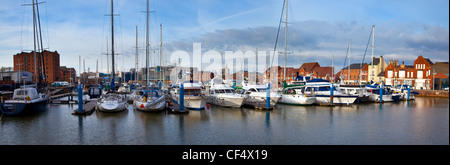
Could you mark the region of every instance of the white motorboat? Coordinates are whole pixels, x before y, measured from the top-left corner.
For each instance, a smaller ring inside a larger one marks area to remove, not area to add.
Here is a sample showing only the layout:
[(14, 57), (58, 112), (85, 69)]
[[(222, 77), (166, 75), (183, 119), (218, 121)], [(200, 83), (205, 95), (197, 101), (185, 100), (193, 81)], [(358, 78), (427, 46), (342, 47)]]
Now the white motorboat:
[[(376, 102), (380, 102), (380, 85), (366, 85), (367, 92), (371, 92), (370, 93), (369, 97), (371, 101)], [(382, 101), (385, 102), (391, 102), (396, 101), (391, 97), (394, 96), (383, 87), (382, 92)]]
[(211, 80), (211, 82), (208, 94), (209, 96), (208, 103), (220, 106), (227, 107), (233, 107), (238, 108), (242, 106), (245, 98), (242, 94), (238, 94), (232, 87), (227, 84), (226, 84), (220, 79), (215, 78)]
[(267, 108), (272, 109), (281, 97), (281, 95), (276, 92), (270, 92), (270, 107), (266, 107), (266, 101), (267, 93), (266, 86), (262, 85), (244, 85), (242, 88), (244, 96), (246, 99), (244, 101), (244, 105), (248, 105), (253, 107), (256, 108), (263, 108), (261, 109)]
[(418, 92), (413, 91), (413, 87), (412, 87), (408, 85), (398, 85), (393, 88), (390, 88), (393, 90), (393, 94), (399, 94), (400, 96), (400, 100), (408, 100), (408, 86), (410, 87), (409, 96), (409, 100), (414, 100), (415, 98), (415, 94), (418, 94)]
[(312, 94), (316, 96), (316, 104), (330, 104), (332, 103), (338, 105), (352, 105), (358, 97), (357, 95), (343, 93), (340, 91), (335, 88), (337, 87), (333, 87), (333, 92), (332, 99), (333, 97), (333, 102), (331, 102), (331, 90), (330, 90), (332, 85), (329, 81), (321, 79), (312, 79), (314, 80), (307, 81), (305, 88), (305, 93)]
[(370, 98), (371, 93), (367, 91), (367, 90), (364, 85), (347, 85), (341, 84), (336, 88), (342, 93), (350, 94), (355, 95), (359, 96), (358, 97), (356, 101), (354, 102), (359, 103), (366, 103), (373, 102)]
[(304, 92), (305, 88), (305, 86), (291, 86), (283, 89), (281, 96), (281, 97), (278, 102), (279, 103), (283, 104), (298, 105), (311, 105), (315, 103), (316, 99), (316, 97), (311, 94), (307, 94)]
[[(191, 81), (185, 81), (184, 83), (183, 81), (184, 93), (184, 106), (189, 109), (201, 110), (205, 109), (207, 100), (207, 96), (205, 96), (202, 92), (202, 88), (200, 84), (198, 81), (194, 81), (190, 82)], [(175, 85), (174, 85), (171, 91), (170, 91), (172, 99), (177, 102), (179, 103), (180, 87), (181, 84), (177, 84)]]
[(126, 110), (128, 106), (127, 99), (123, 97), (116, 93), (109, 93), (105, 95), (104, 95), (98, 100), (97, 105), (97, 109), (102, 112), (120, 112)]

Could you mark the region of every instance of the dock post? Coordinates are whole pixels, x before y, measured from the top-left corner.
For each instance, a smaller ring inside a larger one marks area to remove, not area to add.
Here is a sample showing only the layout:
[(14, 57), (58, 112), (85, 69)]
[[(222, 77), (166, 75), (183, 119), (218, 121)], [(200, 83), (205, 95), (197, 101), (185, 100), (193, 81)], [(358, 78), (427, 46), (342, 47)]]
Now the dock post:
[(410, 86), (408, 84), (407, 89), (407, 100), (410, 100)]
[(269, 109), (270, 107), (270, 82), (266, 88), (266, 108)]
[(383, 86), (384, 85), (380, 84), (380, 95), (379, 93), (380, 96), (379, 101), (382, 102), (383, 102), (382, 95), (383, 97)]
[(330, 101), (331, 105), (334, 105), (334, 101), (333, 96), (334, 95), (333, 91), (334, 93), (333, 88), (333, 83), (331, 83), (330, 88)]
[(184, 87), (183, 83), (180, 84), (179, 93), (179, 109), (180, 111), (184, 111)]
[(78, 87), (78, 112), (81, 112), (79, 113), (83, 112), (83, 93), (82, 84), (79, 84)]

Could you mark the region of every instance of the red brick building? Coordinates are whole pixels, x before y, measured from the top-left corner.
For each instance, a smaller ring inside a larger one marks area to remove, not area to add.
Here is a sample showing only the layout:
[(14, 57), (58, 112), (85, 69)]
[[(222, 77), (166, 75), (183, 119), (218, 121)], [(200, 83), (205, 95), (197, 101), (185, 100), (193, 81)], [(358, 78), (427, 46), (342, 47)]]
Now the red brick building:
[[(41, 64), (44, 64), (45, 76), (46, 81), (48, 85), (49, 85), (55, 81), (60, 81), (60, 56), (58, 52), (43, 51)], [(14, 55), (13, 60), (14, 58), (14, 71), (19, 71), (19, 66), (21, 71), (27, 71), (32, 72), (32, 81), (34, 84), (35, 80), (35, 70), (34, 52), (21, 52), (21, 53)], [(35, 54), (38, 56), (39, 54), (40, 53)], [(36, 63), (38, 63), (38, 60), (36, 60)], [(39, 70), (39, 68), (35, 68), (38, 70)]]
[[(329, 81), (333, 81), (332, 73), (333, 71), (332, 67), (321, 67), (318, 62), (314, 62), (310, 63), (303, 63), (301, 67), (297, 69), (292, 67), (286, 67), (286, 83), (290, 83), (295, 80), (296, 75), (297, 77), (297, 71), (300, 76), (312, 76), (313, 78), (317, 78), (324, 79)], [(283, 79), (284, 81), (284, 68), (280, 66), (276, 66), (269, 68), (266, 72), (266, 77), (268, 76), (271, 69), (277, 69), (277, 74), (278, 82), (281, 86)]]
[(402, 62), (402, 64), (398, 66), (398, 61), (394, 60), (390, 60), (388, 65), (385, 70), (385, 85), (398, 85), (403, 84), (410, 85), (414, 87), (414, 89), (432, 89), (432, 73), (431, 69), (433, 65), (430, 59), (424, 58), (421, 54), (414, 62), (414, 65), (410, 66), (406, 65)]
[(75, 79), (76, 81), (76, 72), (74, 68), (68, 68), (65, 66), (61, 66), (60, 68), (60, 72), (59, 76), (60, 81), (65, 81), (72, 85), (72, 84), (76, 84)]
[(301, 67), (299, 69), (299, 75), (302, 76), (306, 76), (313, 75), (314, 68), (319, 67), (320, 67), (320, 66), (318, 62), (312, 62), (310, 63), (303, 63)]
[(362, 69), (360, 63), (356, 63), (354, 64), (349, 65), (351, 66), (346, 66), (343, 68), (341, 70), (339, 74), (343, 78), (343, 82), (346, 84), (357, 84), (361, 81), (362, 84), (366, 84), (369, 83), (368, 80), (368, 64), (366, 63), (362, 64)]

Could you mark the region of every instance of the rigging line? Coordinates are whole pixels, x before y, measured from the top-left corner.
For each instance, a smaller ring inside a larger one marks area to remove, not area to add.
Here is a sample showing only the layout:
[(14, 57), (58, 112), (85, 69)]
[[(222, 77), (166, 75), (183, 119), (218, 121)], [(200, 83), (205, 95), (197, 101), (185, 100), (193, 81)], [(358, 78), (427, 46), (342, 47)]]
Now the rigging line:
[(47, 34), (46, 32), (47, 36), (46, 34), (47, 38), (47, 41), (48, 49), (50, 49), (50, 42), (49, 37), (50, 35), (48, 25), (48, 21), (49, 23), (48, 18), (48, 8), (46, 2), (45, 5), (45, 12), (46, 20), (46, 24)]
[(24, 19), (24, 14), (25, 16), (24, 12), (24, 10), (25, 12), (24, 7), (22, 7), (22, 13), (21, 11), (22, 15), (21, 30), (20, 45), (20, 50), (23, 51), (23, 33)]
[(345, 58), (343, 67), (345, 67), (347, 58), (348, 56), (349, 49), (349, 45), (348, 45)]
[(368, 42), (366, 46), (365, 52), (360, 65), (360, 71), (359, 72), (360, 74), (358, 74), (358, 81), (359, 79), (361, 74), (362, 69), (362, 65), (364, 61), (367, 51), (369, 45), (371, 40), (371, 35), (372, 37), (373, 30), (371, 30), (371, 32), (369, 36)]
[[(270, 67), (271, 68), (273, 64), (274, 56), (275, 55), (278, 41), (280, 30), (281, 25), (283, 17), (284, 9), (286, 4), (286, 0), (285, 0), (283, 4), (281, 15), (279, 23), (277, 35), (275, 44), (273, 53), (272, 58), (272, 59)], [(267, 79), (269, 79), (269, 76), (267, 76)], [(266, 72), (268, 69), (267, 67)], [(270, 61), (270, 58), (269, 59)]]

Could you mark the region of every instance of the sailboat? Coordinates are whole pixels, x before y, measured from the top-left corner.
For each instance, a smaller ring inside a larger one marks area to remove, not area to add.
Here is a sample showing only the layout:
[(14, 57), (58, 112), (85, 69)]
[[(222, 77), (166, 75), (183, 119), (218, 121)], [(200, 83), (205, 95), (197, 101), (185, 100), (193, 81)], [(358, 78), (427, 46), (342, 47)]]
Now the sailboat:
[(136, 95), (133, 104), (137, 110), (151, 112), (163, 111), (165, 109), (166, 105), (166, 95), (162, 94), (161, 87), (160, 89), (160, 93), (158, 93), (158, 91), (149, 90), (149, 85), (152, 85), (149, 81), (148, 73), (149, 73), (148, 69), (149, 49), (149, 44), (150, 46), (149, 39), (149, 1), (147, 0), (147, 15), (146, 46), (146, 58), (147, 64), (146, 62), (147, 76), (147, 84), (148, 84), (145, 92), (141, 95)]
[(128, 106), (127, 99), (122, 97), (117, 93), (115, 91), (115, 78), (114, 55), (115, 57), (114, 48), (114, 27), (113, 16), (114, 18), (113, 11), (113, 0), (111, 0), (111, 25), (112, 45), (112, 54), (111, 52), (112, 60), (112, 71), (111, 88), (109, 92), (105, 95), (101, 96), (101, 97), (98, 101), (96, 106), (99, 111), (104, 112), (120, 112), (126, 110)]
[(285, 16), (285, 42), (284, 63), (284, 72), (283, 87), (281, 95), (281, 97), (278, 101), (278, 102), (283, 104), (300, 105), (310, 105), (314, 103), (316, 99), (314, 95), (304, 93), (305, 87), (303, 84), (299, 85), (290, 85), (288, 86), (286, 82), (286, 66), (287, 46), (287, 20), (288, 16), (287, 11), (288, 7), (287, 0), (285, 0), (286, 12), (285, 10), (286, 15)]
[[(37, 58), (36, 53), (36, 45), (40, 45), (41, 52), (39, 56), (41, 60), (43, 50), (42, 39), (42, 35), (40, 25), (38, 4), (37, 0), (32, 0), (33, 12), (33, 24), (34, 46), (35, 73), (35, 87), (27, 87), (24, 81), (24, 86), (20, 88), (14, 90), (13, 98), (0, 103), (0, 110), (4, 115), (8, 115), (31, 114), (36, 113), (44, 111), (48, 109), (49, 100), (49, 96), (43, 93), (38, 93), (38, 88), (42, 87), (40, 70), (44, 68), (43, 63), (36, 63)], [(23, 77), (20, 74), (20, 66), (19, 68), (19, 77)], [(39, 71), (35, 68), (39, 64)], [(39, 35), (35, 35), (38, 31)], [(39, 83), (37, 82), (39, 78)]]

